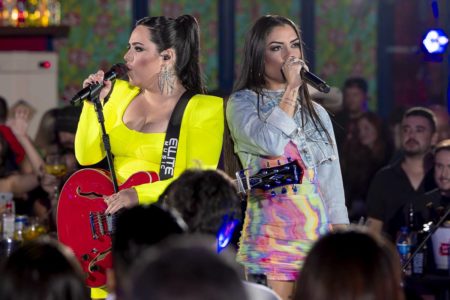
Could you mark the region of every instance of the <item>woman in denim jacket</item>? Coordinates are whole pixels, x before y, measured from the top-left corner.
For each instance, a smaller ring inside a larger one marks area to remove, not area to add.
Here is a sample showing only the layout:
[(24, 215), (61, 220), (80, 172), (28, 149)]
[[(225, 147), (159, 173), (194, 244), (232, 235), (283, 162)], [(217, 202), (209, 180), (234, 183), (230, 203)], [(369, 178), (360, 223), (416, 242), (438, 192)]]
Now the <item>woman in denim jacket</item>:
[(238, 261), (244, 265), (248, 274), (265, 274), (269, 285), (284, 299), (291, 298), (295, 281), (304, 260), (314, 241), (333, 227), (348, 224), (348, 217), (345, 205), (342, 179), (332, 125), (327, 112), (319, 105), (311, 101), (309, 94), (299, 74), (304, 67), (302, 43), (299, 32), (295, 24), (287, 18), (269, 15), (261, 17), (254, 25), (246, 38), (242, 68), (234, 93), (230, 97), (227, 108), (227, 119), (230, 131), (235, 144), (235, 150), (244, 168), (249, 168), (252, 173), (256, 173), (262, 168), (273, 167), (296, 159), (305, 171), (301, 184), (279, 187), (267, 192), (253, 190), (249, 192), (246, 213), (238, 256)]

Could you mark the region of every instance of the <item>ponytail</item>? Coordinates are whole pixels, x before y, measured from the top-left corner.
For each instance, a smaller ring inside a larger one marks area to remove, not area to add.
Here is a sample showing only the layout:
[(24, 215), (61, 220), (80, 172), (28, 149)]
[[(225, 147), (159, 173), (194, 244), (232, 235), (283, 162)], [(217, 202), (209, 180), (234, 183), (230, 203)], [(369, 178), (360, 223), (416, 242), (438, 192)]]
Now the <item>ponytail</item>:
[(158, 17), (147, 17), (138, 21), (136, 25), (146, 26), (150, 32), (150, 40), (157, 45), (159, 53), (169, 48), (173, 48), (177, 57), (175, 65), (175, 71), (182, 84), (187, 89), (199, 93), (204, 93), (205, 89), (203, 83), (199, 60), (199, 26), (197, 21), (192, 15), (182, 15), (175, 19), (162, 16)]

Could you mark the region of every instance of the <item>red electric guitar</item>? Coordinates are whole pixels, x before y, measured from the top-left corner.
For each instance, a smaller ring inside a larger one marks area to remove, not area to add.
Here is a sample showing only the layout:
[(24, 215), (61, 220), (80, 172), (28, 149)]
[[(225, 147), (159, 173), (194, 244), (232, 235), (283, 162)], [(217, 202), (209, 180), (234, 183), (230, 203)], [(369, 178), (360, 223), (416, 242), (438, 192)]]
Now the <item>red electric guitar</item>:
[[(87, 168), (77, 171), (67, 180), (62, 189), (59, 197), (57, 215), (57, 228), (59, 241), (71, 248), (86, 274), (86, 284), (90, 287), (100, 287), (106, 285), (106, 269), (113, 267), (110, 253), (111, 247), (111, 236), (114, 231), (114, 215), (104, 215), (107, 206), (103, 199), (104, 196), (108, 196), (114, 193), (113, 183), (108, 172), (104, 170)], [(126, 189), (141, 184), (154, 182), (160, 180), (155, 172), (139, 172), (130, 177), (124, 184), (120, 185), (119, 190)]]
[[(114, 231), (114, 215), (104, 215), (107, 206), (103, 199), (104, 196), (108, 196), (114, 193), (113, 184), (108, 172), (100, 169), (83, 169), (74, 173), (63, 186), (60, 194), (57, 213), (58, 240), (72, 249), (86, 274), (86, 285), (92, 288), (105, 286), (106, 282), (106, 269), (112, 268), (111, 247), (111, 237)], [(270, 190), (277, 187), (298, 184), (302, 182), (303, 170), (296, 160), (287, 164), (264, 169), (251, 176), (245, 170), (236, 173), (240, 193), (252, 189)], [(153, 172), (139, 172), (130, 177), (124, 184), (120, 185), (119, 190), (129, 188), (137, 185), (159, 181), (159, 176)]]

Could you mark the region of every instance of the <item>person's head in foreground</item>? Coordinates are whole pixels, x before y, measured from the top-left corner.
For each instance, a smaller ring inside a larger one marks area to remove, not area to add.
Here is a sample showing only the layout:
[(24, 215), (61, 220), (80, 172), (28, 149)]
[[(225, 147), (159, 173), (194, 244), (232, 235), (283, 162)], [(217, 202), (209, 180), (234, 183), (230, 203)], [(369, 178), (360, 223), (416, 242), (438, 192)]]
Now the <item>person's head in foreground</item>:
[(394, 247), (390, 242), (380, 236), (375, 236), (366, 232), (361, 228), (352, 228), (348, 230), (330, 232), (319, 240), (313, 247), (307, 257), (297, 282), (297, 288), (294, 299), (323, 300), (373, 300), (377, 299), (403, 300), (404, 296), (401, 281), (401, 271), (400, 260)]
[(0, 299), (5, 300), (51, 300), (55, 299), (76, 300), (86, 300), (90, 299), (88, 290), (84, 283), (84, 276), (81, 269), (72, 252), (67, 248), (56, 241), (48, 238), (43, 238), (35, 240), (29, 241), (11, 254), (3, 264), (0, 273)]
[(135, 264), (129, 280), (126, 299), (141, 300), (225, 300), (231, 299), (242, 300), (247, 299), (244, 287), (234, 267), (222, 257), (215, 253), (210, 241), (199, 240), (198, 237), (187, 236), (174, 239), (155, 249), (150, 249)]

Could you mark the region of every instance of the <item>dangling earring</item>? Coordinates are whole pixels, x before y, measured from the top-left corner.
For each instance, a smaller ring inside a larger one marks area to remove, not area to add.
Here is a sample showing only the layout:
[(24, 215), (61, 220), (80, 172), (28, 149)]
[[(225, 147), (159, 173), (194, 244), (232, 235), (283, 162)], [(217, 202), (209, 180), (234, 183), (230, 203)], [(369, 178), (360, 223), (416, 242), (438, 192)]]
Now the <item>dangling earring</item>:
[(167, 64), (163, 65), (160, 72), (158, 76), (158, 85), (161, 93), (164, 94), (170, 95), (173, 93), (175, 82), (174, 73), (172, 69), (167, 65), (165, 65)]

